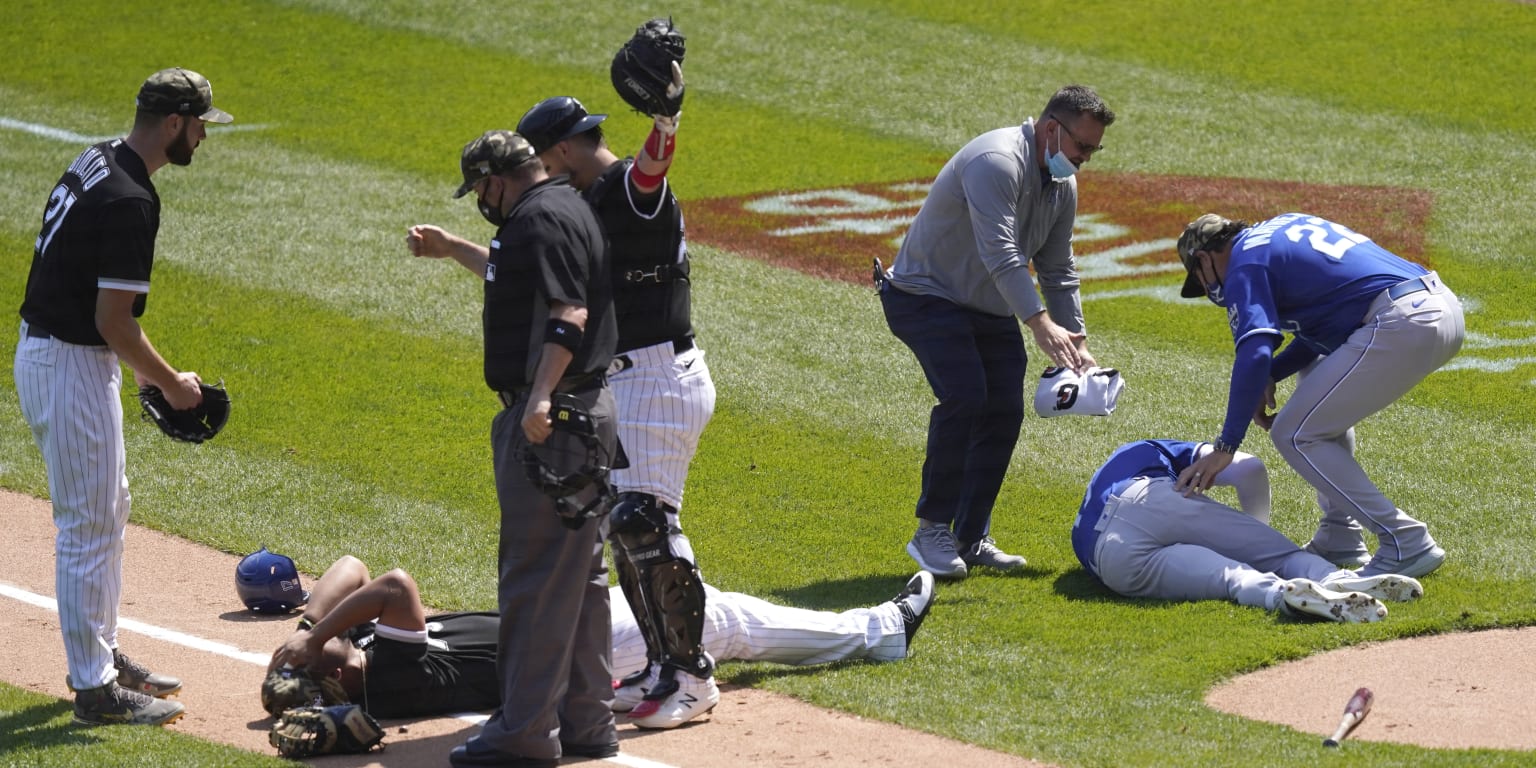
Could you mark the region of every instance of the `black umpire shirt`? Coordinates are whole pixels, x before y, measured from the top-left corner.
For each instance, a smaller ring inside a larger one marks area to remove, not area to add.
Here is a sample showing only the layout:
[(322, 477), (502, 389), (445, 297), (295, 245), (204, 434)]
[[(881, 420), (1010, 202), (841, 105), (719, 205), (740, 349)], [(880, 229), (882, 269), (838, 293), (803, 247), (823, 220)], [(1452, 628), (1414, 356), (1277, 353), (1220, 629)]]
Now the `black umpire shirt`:
[(543, 347), (550, 301), (585, 307), (588, 313), (582, 342), (563, 376), (568, 379), (605, 372), (613, 357), (617, 337), (606, 239), (589, 205), (570, 187), (565, 176), (557, 176), (532, 186), (521, 195), (490, 245), (484, 294), (485, 377), (489, 388), (499, 391), (519, 391), (530, 385)]
[(681, 209), (667, 182), (650, 195), (638, 196), (626, 178), (634, 159), (627, 158), (610, 166), (588, 189), (585, 196), (596, 211), (609, 239), (613, 276), (613, 298), (619, 331), (618, 348), (619, 353), (693, 335), (690, 315), (689, 264)]
[(71, 344), (102, 346), (106, 343), (94, 324), (98, 288), (137, 291), (132, 313), (136, 318), (144, 313), (160, 216), (160, 201), (143, 161), (122, 139), (89, 146), (70, 164), (49, 196), (38, 236), (20, 314), (29, 325)]

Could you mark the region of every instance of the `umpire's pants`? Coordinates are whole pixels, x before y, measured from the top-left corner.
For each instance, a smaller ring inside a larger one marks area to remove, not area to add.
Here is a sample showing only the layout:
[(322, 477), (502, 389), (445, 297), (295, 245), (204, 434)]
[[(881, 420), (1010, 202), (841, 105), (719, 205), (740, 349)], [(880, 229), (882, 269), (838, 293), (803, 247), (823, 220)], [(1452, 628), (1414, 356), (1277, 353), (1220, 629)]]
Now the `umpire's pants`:
[[(516, 448), (524, 442), (521, 423), (525, 399), (498, 413), (492, 424), (494, 469), (501, 514), (498, 595), (501, 620), (497, 664), (502, 690), (502, 707), (483, 727), (481, 739), (502, 752), (533, 758), (559, 758), (562, 742), (590, 745), (615, 743), (616, 734), (612, 710), (611, 635), (607, 570), (603, 560), (603, 540), (597, 518), (572, 531), (560, 522), (551, 498), (530, 484)], [(602, 443), (612, 456), (617, 443), (613, 399), (606, 386), (573, 393), (591, 413)]]
[(887, 284), (880, 294), (889, 328), (914, 352), (939, 402), (931, 411), (921, 495), (915, 512), (918, 518), (951, 525), (959, 542), (973, 543), (988, 535), (992, 510), (1016, 444), (1024, 413), (1023, 392), (1026, 356), (1018, 320), (1012, 316), (998, 316), (971, 310), (942, 298), (907, 293)]

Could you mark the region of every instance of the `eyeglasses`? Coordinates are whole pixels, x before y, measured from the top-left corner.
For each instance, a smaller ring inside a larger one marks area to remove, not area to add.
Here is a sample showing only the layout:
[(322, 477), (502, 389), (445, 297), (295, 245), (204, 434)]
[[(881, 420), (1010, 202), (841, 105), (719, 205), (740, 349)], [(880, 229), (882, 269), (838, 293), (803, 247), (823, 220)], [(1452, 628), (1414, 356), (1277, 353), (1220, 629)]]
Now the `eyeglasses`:
[(1059, 118), (1053, 115), (1048, 115), (1051, 119), (1055, 120), (1058, 124), (1085, 154), (1091, 155), (1104, 149), (1102, 144), (1096, 145), (1092, 145), (1085, 142), (1078, 138), (1068, 126)]

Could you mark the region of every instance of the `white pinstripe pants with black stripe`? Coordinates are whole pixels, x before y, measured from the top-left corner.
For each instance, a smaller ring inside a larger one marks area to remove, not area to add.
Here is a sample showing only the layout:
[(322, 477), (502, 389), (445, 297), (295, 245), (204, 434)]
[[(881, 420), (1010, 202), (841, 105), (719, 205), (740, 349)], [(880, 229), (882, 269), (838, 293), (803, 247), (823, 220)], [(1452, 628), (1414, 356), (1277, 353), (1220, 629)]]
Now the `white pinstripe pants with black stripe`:
[[(777, 605), (742, 593), (723, 593), (706, 584), (706, 607), (703, 636), (704, 649), (716, 660), (766, 661), (794, 665), (811, 665), (851, 659), (886, 661), (903, 659), (907, 653), (905, 626), (898, 607), (892, 602), (840, 612), (818, 611)], [(620, 677), (643, 668), (647, 659), (645, 641), (624, 598), (617, 593), (611, 599), (612, 616), (613, 670)]]
[[(615, 400), (619, 439), (630, 462), (629, 468), (612, 471), (611, 480), (618, 491), (648, 493), (680, 511), (687, 474), (701, 435), (714, 411), (717, 393), (704, 358), (704, 351), (696, 347), (675, 355), (671, 341), (622, 353), (630, 365), (607, 377)], [(671, 536), (673, 554), (696, 563), (689, 543), (682, 533)], [(681, 530), (677, 515), (669, 514), (669, 523)]]
[(99, 687), (117, 678), (111, 651), (116, 647), (124, 535), (131, 505), (126, 474), (120, 393), (121, 371), (117, 357), (108, 347), (77, 346), (57, 339), (28, 338), (24, 323), (14, 361), (14, 378), (22, 412), (44, 458), (56, 530), (56, 596), (70, 679), (76, 689)]

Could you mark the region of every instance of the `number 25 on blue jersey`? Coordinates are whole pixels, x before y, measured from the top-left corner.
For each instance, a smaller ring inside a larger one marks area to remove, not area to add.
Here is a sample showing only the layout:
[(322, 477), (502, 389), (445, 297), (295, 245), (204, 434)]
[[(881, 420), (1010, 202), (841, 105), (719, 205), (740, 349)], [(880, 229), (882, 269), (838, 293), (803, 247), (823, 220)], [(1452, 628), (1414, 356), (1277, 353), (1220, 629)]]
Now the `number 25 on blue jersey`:
[(1285, 229), (1284, 234), (1291, 242), (1298, 243), (1305, 237), (1314, 250), (1336, 260), (1341, 260), (1348, 250), (1358, 244), (1369, 242), (1369, 238), (1359, 234), (1342, 225), (1316, 217), (1308, 217), (1301, 223), (1293, 224)]

